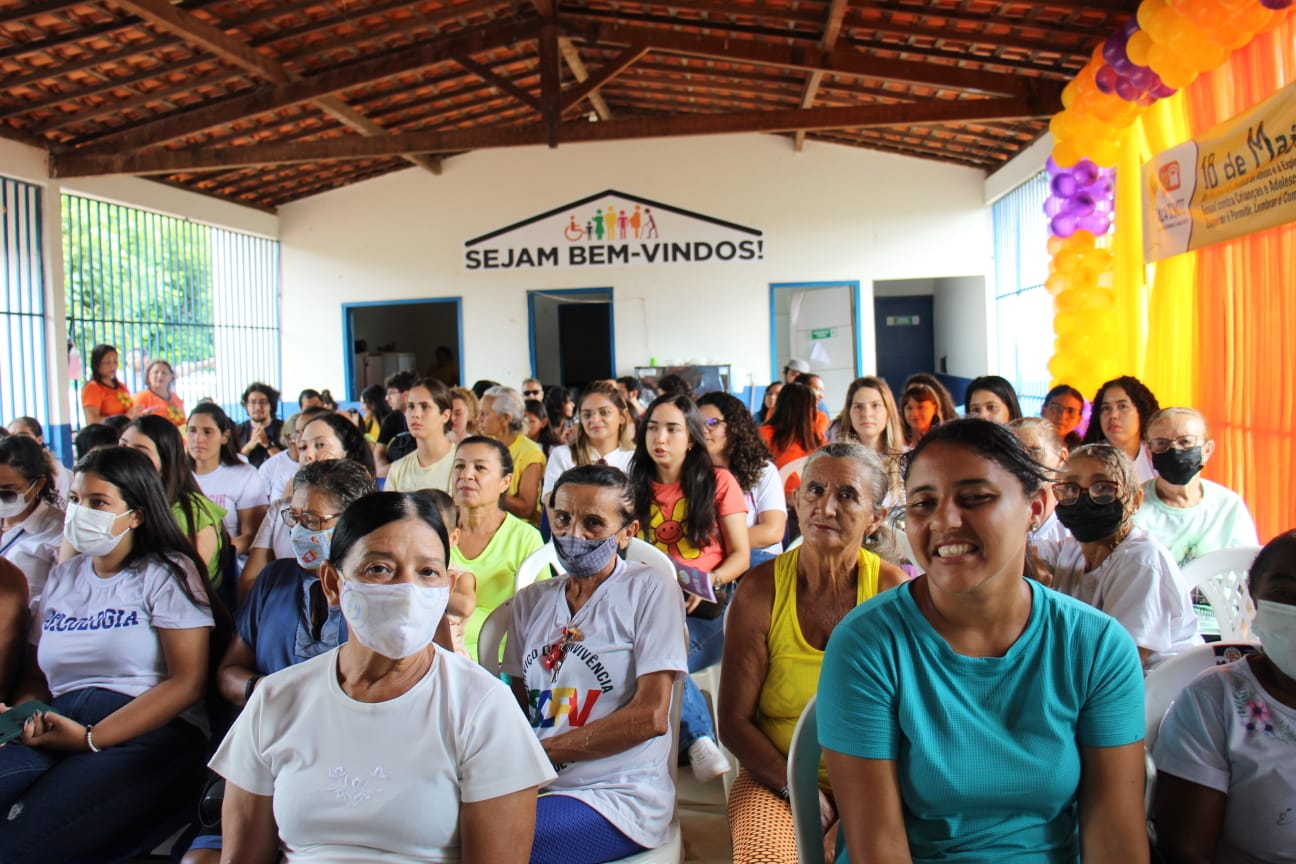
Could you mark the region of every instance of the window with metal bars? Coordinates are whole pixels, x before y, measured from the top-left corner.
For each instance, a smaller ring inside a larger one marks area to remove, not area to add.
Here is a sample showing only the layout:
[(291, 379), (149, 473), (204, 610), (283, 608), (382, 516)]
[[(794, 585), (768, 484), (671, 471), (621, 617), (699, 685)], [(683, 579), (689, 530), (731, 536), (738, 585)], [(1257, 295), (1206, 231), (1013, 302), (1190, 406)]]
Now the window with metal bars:
[(0, 417), (5, 424), (20, 416), (32, 416), (48, 427), (51, 418), (46, 381), (46, 341), (44, 307), (44, 270), (42, 252), (42, 189), (35, 185), (0, 177)]
[(992, 209), (995, 258), (995, 304), (998, 340), (998, 368), (1003, 376), (1014, 384), (1024, 415), (1037, 415), (1049, 388), (1050, 376), (1047, 365), (1053, 354), (1052, 318), (1053, 312), (1052, 298), (1044, 286), (1048, 273), (1048, 221), (1042, 209), (1049, 194), (1048, 176), (1042, 171), (994, 203)]
[[(237, 420), (244, 416), (239, 399), (246, 385), (256, 380), (279, 386), (281, 365), (279, 339), (279, 244), (276, 240), (226, 230), (170, 216), (66, 193), (61, 199), (68, 338), (82, 362), (72, 364), (69, 377), (76, 395), (90, 377), (89, 361), (94, 346), (107, 342), (118, 349), (118, 379), (133, 393), (145, 389), (149, 363), (166, 359), (176, 371), (175, 389), (188, 410), (204, 399), (218, 403)], [(74, 418), (78, 427), (84, 420), (79, 398), (75, 400)]]

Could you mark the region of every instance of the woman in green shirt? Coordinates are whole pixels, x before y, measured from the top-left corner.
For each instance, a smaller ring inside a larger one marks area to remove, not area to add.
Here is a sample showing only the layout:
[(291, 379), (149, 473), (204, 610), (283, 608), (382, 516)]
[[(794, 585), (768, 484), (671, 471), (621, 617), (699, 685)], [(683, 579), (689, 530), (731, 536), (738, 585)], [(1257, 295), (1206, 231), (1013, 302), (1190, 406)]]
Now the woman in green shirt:
[(123, 431), (120, 441), (122, 445), (139, 451), (148, 457), (160, 474), (171, 509), (182, 532), (194, 546), (200, 558), (205, 562), (212, 587), (220, 593), (223, 577), (224, 554), (229, 547), (228, 539), (223, 533), (222, 520), (226, 511), (203, 495), (188, 465), (182, 437), (176, 426), (164, 418), (156, 415), (146, 415), (135, 420)]

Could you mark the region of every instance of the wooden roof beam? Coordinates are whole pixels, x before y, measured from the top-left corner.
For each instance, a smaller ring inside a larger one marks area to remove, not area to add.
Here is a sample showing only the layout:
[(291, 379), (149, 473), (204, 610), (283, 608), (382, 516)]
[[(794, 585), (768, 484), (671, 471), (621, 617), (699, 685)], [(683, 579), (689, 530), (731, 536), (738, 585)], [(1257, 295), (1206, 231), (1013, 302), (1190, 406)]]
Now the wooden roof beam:
[(604, 121), (611, 119), (611, 112), (600, 93), (601, 88), (634, 64), (646, 54), (648, 49), (641, 45), (631, 46), (625, 49), (600, 69), (597, 75), (591, 77), (579, 56), (577, 50), (569, 37), (559, 37), (559, 48), (578, 82), (577, 86), (570, 88), (564, 93), (560, 110), (563, 114), (588, 97), (600, 119)]
[[(846, 0), (831, 0), (826, 18), (823, 35), (818, 45), (822, 51), (831, 52), (835, 47), (841, 31), (844, 16), (848, 5)], [(813, 106), (814, 100), (823, 77), (822, 70), (815, 70), (807, 77), (802, 94), (801, 108), (809, 108)], [(798, 129), (794, 134), (794, 151), (799, 153), (803, 150), (806, 132)]]
[(468, 57), (460, 55), (454, 58), (455, 62), (487, 83), (512, 96), (520, 102), (530, 107), (538, 113), (543, 110), (539, 99), (510, 80)]
[(489, 25), (441, 37), (387, 54), (341, 66), (287, 83), (264, 87), (245, 95), (234, 97), (109, 133), (78, 149), (90, 154), (106, 154), (120, 150), (148, 148), (261, 114), (315, 100), (405, 72), (448, 61), (458, 55), (475, 53), (512, 44), (533, 34), (536, 27), (532, 21), (524, 24), (513, 22)]
[[(943, 100), (836, 108), (787, 109), (716, 114), (626, 117), (608, 123), (568, 122), (559, 126), (559, 140), (569, 143), (706, 135), (936, 124), (1049, 116), (1060, 107), (1060, 86), (1022, 96), (993, 99)], [(223, 170), (243, 165), (261, 165), (377, 158), (413, 152), (432, 153), (549, 144), (550, 130), (542, 123), (444, 132), (416, 132), (368, 137), (344, 136), (318, 141), (219, 148), (204, 147), (172, 150), (125, 151), (96, 155), (72, 152), (52, 157), (52, 177), (122, 174), (132, 175)]]
[(980, 95), (1001, 96), (1022, 96), (1027, 92), (1029, 81), (1017, 76), (946, 65), (873, 57), (846, 45), (827, 52), (816, 46), (791, 46), (752, 39), (703, 35), (652, 27), (613, 24), (597, 21), (585, 27), (569, 18), (564, 19), (569, 32), (575, 38), (590, 44), (647, 45), (651, 51), (708, 58), (731, 63), (746, 63), (812, 72), (817, 70), (842, 76), (896, 81)]
[(558, 128), (561, 121), (560, 103), (561, 97), (561, 61), (558, 43), (558, 26), (551, 13), (541, 21), (538, 41), (541, 91), (540, 96), (542, 121), (545, 127), (547, 144), (551, 148), (558, 147)]

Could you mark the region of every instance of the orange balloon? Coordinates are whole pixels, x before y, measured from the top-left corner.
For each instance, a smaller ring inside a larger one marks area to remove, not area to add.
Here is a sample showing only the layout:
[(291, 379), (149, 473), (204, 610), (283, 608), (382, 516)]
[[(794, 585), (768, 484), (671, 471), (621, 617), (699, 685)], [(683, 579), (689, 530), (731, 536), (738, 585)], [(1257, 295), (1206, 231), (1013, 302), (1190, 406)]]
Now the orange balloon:
[(1056, 164), (1063, 168), (1072, 168), (1080, 161), (1081, 155), (1075, 143), (1068, 139), (1055, 140), (1052, 156)]
[(1131, 62), (1143, 66), (1148, 66), (1147, 58), (1148, 52), (1154, 42), (1147, 32), (1140, 29), (1127, 40), (1126, 53)]

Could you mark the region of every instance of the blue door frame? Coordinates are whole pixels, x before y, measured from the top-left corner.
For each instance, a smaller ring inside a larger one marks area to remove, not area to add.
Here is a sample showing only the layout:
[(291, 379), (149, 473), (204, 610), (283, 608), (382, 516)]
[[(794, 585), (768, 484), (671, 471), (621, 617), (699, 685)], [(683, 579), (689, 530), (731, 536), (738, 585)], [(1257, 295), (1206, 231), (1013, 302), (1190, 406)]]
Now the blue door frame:
[(360, 394), (354, 392), (354, 334), (352, 325), (351, 310), (359, 308), (398, 305), (412, 305), (446, 303), (453, 304), (457, 326), (458, 342), (458, 354), (457, 361), (459, 365), (460, 382), (462, 386), (463, 365), (463, 330), (462, 297), (439, 297), (395, 300), (342, 303), (344, 350), (344, 373), (346, 377), (345, 385), (348, 400), (354, 401), (359, 399)]
[(599, 288), (561, 289), (551, 289), (529, 290), (527, 294), (529, 354), (531, 376), (537, 376), (536, 352), (534, 326), (535, 312), (534, 300), (536, 295), (573, 295), (606, 294), (608, 303), (608, 320), (610, 351), (610, 364), (609, 377), (616, 378), (615, 339), (613, 304), (613, 287)]
[(770, 283), (769, 308), (771, 381), (782, 381), (782, 371), (778, 366), (776, 319), (776, 292), (780, 290), (793, 289), (807, 289), (844, 286), (851, 287), (853, 294), (853, 327), (855, 334), (855, 377), (863, 375), (862, 320), (862, 300), (861, 283), (857, 280), (837, 280), (831, 281)]

